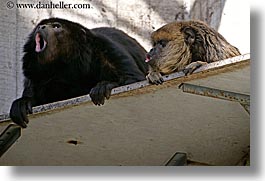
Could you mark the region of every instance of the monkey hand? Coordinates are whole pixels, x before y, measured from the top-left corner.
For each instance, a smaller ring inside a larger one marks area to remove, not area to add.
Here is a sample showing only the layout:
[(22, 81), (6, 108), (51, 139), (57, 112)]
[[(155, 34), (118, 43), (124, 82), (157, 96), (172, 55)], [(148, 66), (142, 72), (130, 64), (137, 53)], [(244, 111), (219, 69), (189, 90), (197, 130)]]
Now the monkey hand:
[(27, 115), (28, 114), (32, 114), (32, 98), (28, 97), (21, 97), (13, 102), (10, 111), (10, 117), (14, 123), (15, 123), (24, 128), (26, 128), (29, 121)]
[(91, 99), (94, 104), (99, 106), (104, 104), (105, 100), (105, 98), (108, 99), (110, 98), (111, 92), (112, 89), (118, 86), (118, 83), (115, 82), (103, 81), (101, 82), (100, 82), (93, 88), (91, 90), (89, 94), (91, 98)]
[(151, 72), (149, 72), (147, 76), (146, 77), (146, 78), (150, 83), (158, 85), (158, 84), (162, 84), (164, 81), (161, 74), (159, 72), (153, 71)]
[(191, 74), (197, 69), (203, 65), (206, 65), (207, 63), (208, 62), (197, 61), (195, 62), (193, 62), (188, 65), (182, 70), (185, 74), (186, 75), (190, 75)]

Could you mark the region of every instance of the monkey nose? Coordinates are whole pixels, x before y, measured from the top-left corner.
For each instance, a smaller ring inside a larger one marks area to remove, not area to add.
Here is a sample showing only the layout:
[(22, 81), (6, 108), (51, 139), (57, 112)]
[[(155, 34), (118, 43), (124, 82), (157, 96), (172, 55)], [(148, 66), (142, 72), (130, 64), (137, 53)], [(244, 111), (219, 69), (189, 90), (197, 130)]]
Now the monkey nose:
[(39, 25), (39, 29), (45, 29), (46, 27), (46, 25)]

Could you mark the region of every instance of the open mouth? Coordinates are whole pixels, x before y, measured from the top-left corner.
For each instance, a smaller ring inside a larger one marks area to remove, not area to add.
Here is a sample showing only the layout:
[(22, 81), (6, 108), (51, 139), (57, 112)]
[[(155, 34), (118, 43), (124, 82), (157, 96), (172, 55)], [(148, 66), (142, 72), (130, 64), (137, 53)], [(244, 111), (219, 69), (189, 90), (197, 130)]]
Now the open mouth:
[(145, 62), (149, 62), (152, 58), (149, 54), (146, 54), (146, 57)]
[(40, 52), (44, 51), (46, 47), (47, 43), (43, 37), (42, 37), (40, 33), (37, 33), (35, 37), (36, 47), (35, 46), (35, 51), (39, 53)]

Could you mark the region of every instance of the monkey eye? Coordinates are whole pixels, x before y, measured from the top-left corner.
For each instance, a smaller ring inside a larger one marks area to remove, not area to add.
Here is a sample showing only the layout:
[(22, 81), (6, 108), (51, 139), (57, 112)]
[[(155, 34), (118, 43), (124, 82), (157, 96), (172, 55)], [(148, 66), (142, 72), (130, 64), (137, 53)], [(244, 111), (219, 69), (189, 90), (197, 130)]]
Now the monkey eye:
[(52, 27), (56, 29), (59, 28), (61, 28), (61, 24), (57, 23), (53, 23), (55, 24), (52, 24)]
[(158, 45), (159, 43), (163, 48), (167, 45), (168, 41), (169, 40), (162, 40), (158, 41)]

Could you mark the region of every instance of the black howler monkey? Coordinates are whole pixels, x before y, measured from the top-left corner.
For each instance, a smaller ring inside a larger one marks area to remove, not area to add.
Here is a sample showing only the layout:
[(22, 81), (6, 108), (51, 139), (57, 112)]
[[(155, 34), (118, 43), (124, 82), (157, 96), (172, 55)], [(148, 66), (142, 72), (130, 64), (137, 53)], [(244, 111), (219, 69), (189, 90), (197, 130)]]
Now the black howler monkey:
[(144, 80), (147, 72), (147, 67), (144, 61), (146, 52), (142, 46), (137, 41), (121, 31), (114, 28), (103, 27), (103, 28), (88, 29), (81, 25), (67, 20), (57, 18), (43, 19), (34, 29), (24, 47), (23, 66), (23, 72), (25, 77), (24, 90), (21, 98), (14, 101), (11, 107), (10, 114), (11, 119), (20, 126), (25, 127), (28, 122), (27, 114), (32, 113), (32, 106), (36, 106), (79, 96), (89, 94), (94, 104), (99, 105), (104, 104), (105, 98), (109, 98), (113, 88), (138, 81)]

